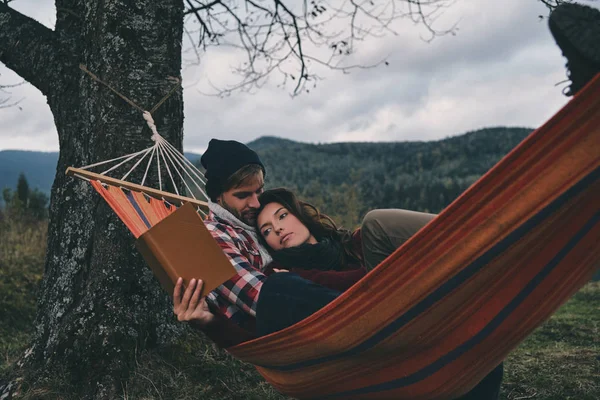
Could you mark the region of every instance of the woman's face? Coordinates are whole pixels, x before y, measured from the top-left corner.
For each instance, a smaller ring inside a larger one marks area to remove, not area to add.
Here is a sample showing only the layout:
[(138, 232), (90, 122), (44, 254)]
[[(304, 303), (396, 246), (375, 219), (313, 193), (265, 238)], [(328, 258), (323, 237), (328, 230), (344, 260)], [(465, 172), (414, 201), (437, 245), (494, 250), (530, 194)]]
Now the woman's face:
[(279, 250), (284, 248), (295, 247), (307, 242), (312, 244), (316, 244), (316, 240), (311, 234), (305, 225), (295, 216), (288, 211), (283, 205), (274, 202), (266, 205), (257, 217), (257, 225), (260, 233), (273, 250)]

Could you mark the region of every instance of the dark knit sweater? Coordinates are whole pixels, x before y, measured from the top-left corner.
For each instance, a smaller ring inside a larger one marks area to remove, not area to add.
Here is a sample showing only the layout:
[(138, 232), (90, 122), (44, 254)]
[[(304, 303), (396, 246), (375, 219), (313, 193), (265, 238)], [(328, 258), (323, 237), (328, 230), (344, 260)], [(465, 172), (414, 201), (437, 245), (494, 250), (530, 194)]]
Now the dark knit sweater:
[[(348, 289), (359, 280), (366, 275), (366, 269), (361, 265), (350, 265), (344, 266), (339, 270), (329, 270), (325, 271), (312, 268), (285, 268), (274, 261), (265, 268), (264, 273), (268, 276), (274, 273), (273, 269), (285, 269), (317, 284), (342, 292)], [(227, 318), (215, 312), (215, 319), (210, 325), (201, 329), (208, 337), (220, 347), (225, 348), (256, 338), (256, 335), (252, 332), (242, 328)], [(362, 242), (359, 229), (353, 235), (353, 245), (362, 252)]]

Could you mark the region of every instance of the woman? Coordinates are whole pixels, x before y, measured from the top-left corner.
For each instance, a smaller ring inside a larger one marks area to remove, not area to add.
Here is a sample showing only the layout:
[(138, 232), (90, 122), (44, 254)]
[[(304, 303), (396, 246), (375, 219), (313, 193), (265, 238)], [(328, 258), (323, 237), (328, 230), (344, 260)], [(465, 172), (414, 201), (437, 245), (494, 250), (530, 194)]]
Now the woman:
[[(215, 321), (209, 329), (202, 329), (222, 347), (228, 347), (258, 336), (262, 336), (281, 330), (298, 322), (324, 307), (361, 279), (367, 271), (380, 263), (436, 215), (404, 210), (371, 210), (365, 217), (360, 229), (353, 232), (338, 228), (332, 220), (309, 204), (299, 201), (293, 193), (285, 189), (274, 189), (262, 193), (259, 198), (260, 206), (257, 211), (258, 237), (264, 247), (270, 250), (274, 259), (262, 272), (268, 277), (261, 286), (256, 309), (255, 327), (248, 331), (238, 327), (226, 318), (213, 315)], [(203, 312), (210, 311), (206, 303), (197, 298), (193, 304), (202, 304)], [(188, 303), (194, 289), (190, 287), (186, 290)], [(200, 292), (196, 287), (196, 297)], [(196, 312), (194, 306), (190, 313)]]
[[(260, 206), (257, 212), (256, 227), (259, 239), (272, 255), (274, 261), (265, 272), (269, 277), (262, 286), (257, 305), (256, 329), (259, 336), (275, 332), (297, 323), (322, 308), (362, 278), (367, 272), (380, 263), (436, 215), (405, 210), (373, 210), (367, 214), (360, 229), (353, 232), (338, 228), (331, 218), (319, 212), (318, 208), (299, 200), (290, 190), (279, 188), (263, 192), (259, 197)], [(269, 274), (273, 272), (285, 271), (293, 274)]]
[(274, 261), (270, 266), (274, 272), (290, 272), (270, 275), (262, 287), (257, 306), (257, 334), (261, 336), (283, 329), (296, 323), (317, 311), (333, 300), (367, 273), (362, 264), (363, 258), (359, 231), (352, 232), (338, 228), (331, 218), (319, 212), (317, 208), (307, 203), (299, 201), (293, 193), (286, 189), (280, 188), (266, 191), (259, 197), (260, 206), (257, 217), (257, 227), (259, 238), (271, 253)]
[(259, 198), (261, 206), (258, 211), (257, 220), (257, 229), (262, 243), (271, 253), (275, 262), (270, 267), (276, 272), (283, 269), (292, 271), (309, 280), (340, 291), (345, 290), (367, 273), (362, 265), (363, 258), (359, 231), (352, 232), (338, 228), (332, 219), (318, 211), (316, 207), (298, 200), (292, 192), (283, 188), (265, 191)]

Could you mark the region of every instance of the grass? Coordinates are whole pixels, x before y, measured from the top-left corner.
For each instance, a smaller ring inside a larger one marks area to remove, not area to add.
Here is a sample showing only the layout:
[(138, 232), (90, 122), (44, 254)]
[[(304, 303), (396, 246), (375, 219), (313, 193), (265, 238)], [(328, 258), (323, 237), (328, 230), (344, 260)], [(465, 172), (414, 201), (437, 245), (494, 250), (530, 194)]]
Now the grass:
[(46, 250), (46, 239), (47, 223), (38, 221), (34, 222), (24, 222), (13, 219), (0, 219), (0, 373), (9, 367), (21, 354), (31, 335), (33, 326), (32, 322), (35, 316), (35, 301), (36, 291), (43, 274), (43, 268)]
[(557, 400), (575, 399), (580, 400), (600, 400), (600, 282), (591, 282), (576, 294), (548, 321), (540, 327), (509, 356), (506, 362), (503, 389), (503, 398), (513, 400), (530, 398), (534, 399)]
[(286, 398), (279, 394), (258, 375), (253, 366), (240, 362), (210, 344), (203, 336), (192, 333), (180, 343), (171, 347), (141, 354), (137, 361), (137, 367), (133, 374), (127, 382), (123, 384), (123, 399), (179, 399), (183, 400), (202, 399), (218, 399), (229, 400), (238, 399), (261, 400), (277, 400)]
[[(507, 358), (501, 398), (505, 400), (563, 400), (570, 399), (585, 400), (600, 399), (600, 282), (591, 282), (566, 303), (549, 321), (540, 327)], [(213, 346), (202, 334), (191, 332), (172, 346), (136, 353), (136, 364), (129, 379), (122, 383), (122, 400), (166, 399), (281, 400), (287, 399), (271, 388), (250, 365), (241, 362)], [(35, 308), (35, 291), (42, 276), (45, 251), (46, 227), (44, 223), (19, 223), (3, 220), (0, 224), (0, 376), (9, 369), (26, 347), (31, 334)], [(49, 382), (47, 389), (33, 389), (25, 393), (23, 397), (33, 399), (74, 399), (59, 378), (54, 382)]]

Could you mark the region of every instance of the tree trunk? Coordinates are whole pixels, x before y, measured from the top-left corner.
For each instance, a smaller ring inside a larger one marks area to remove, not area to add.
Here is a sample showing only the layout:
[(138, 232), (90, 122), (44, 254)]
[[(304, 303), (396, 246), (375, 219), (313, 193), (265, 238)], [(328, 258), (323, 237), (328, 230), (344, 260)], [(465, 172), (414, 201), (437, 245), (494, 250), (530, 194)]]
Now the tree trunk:
[[(134, 247), (133, 237), (112, 211), (87, 183), (65, 175), (66, 167), (87, 165), (151, 147), (151, 133), (137, 110), (80, 70), (79, 63), (84, 64), (101, 79), (145, 109), (151, 109), (173, 86), (168, 77), (180, 77), (183, 21), (183, 2), (179, 0), (154, 1), (150, 0), (56, 0), (57, 22), (54, 32), (0, 3), (0, 61), (38, 88), (46, 95), (59, 134), (60, 154), (51, 198), (47, 256), (44, 278), (38, 296), (38, 309), (33, 344), (19, 364), (29, 386), (43, 386), (45, 381), (60, 376), (78, 392), (80, 398), (119, 398), (122, 391), (121, 383), (132, 367), (135, 352), (171, 341), (182, 330), (173, 318), (170, 299), (160, 288)], [(181, 92), (177, 92), (153, 114), (159, 133), (181, 150), (183, 118), (183, 102)]]

